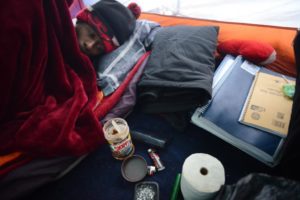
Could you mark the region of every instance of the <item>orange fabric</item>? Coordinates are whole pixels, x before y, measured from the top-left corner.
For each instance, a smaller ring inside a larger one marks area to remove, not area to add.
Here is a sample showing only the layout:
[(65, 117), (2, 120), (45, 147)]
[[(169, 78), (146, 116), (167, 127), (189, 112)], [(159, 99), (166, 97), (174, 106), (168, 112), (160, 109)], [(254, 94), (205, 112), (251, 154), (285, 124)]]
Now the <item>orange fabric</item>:
[(21, 152), (13, 152), (15, 153), (11, 153), (6, 155), (0, 156), (0, 166), (4, 165), (4, 164), (9, 162), (13, 160), (18, 158), (21, 154)]
[(22, 152), (20, 152), (16, 151), (5, 155), (0, 155), (0, 178), (1, 178), (11, 171), (29, 162), (34, 158)]
[(104, 98), (104, 95), (102, 91), (100, 89), (97, 94), (97, 102), (95, 106), (93, 107), (93, 111), (95, 111), (100, 104)]
[(234, 39), (249, 40), (253, 40), (260, 41), (268, 43), (276, 50), (277, 54), (277, 58), (275, 62), (266, 66), (275, 71), (288, 75), (296, 77), (296, 71), (294, 54), (292, 46), (293, 40), (296, 34), (296, 29), (292, 28), (259, 25), (255, 25), (239, 23), (224, 22), (211, 20), (206, 20), (190, 18), (172, 16), (158, 15), (159, 14), (142, 13), (139, 19), (145, 19), (157, 22), (163, 26), (186, 25), (199, 26), (208, 25), (212, 25), (219, 26), (220, 28), (218, 40), (219, 43), (228, 40)]

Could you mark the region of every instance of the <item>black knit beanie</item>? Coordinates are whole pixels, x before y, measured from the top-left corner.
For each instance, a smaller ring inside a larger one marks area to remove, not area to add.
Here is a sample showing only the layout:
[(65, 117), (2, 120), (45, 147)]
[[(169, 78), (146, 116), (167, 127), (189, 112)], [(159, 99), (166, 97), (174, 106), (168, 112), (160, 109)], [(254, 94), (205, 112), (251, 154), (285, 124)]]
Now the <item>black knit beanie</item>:
[(135, 27), (136, 21), (136, 19), (131, 10), (130, 10), (126, 7), (117, 1), (113, 0), (100, 0), (99, 2), (95, 3), (92, 7), (91, 13), (96, 16), (105, 24), (108, 29), (108, 34), (111, 38), (114, 36), (116, 37), (120, 45), (124, 43), (130, 36), (133, 32)]

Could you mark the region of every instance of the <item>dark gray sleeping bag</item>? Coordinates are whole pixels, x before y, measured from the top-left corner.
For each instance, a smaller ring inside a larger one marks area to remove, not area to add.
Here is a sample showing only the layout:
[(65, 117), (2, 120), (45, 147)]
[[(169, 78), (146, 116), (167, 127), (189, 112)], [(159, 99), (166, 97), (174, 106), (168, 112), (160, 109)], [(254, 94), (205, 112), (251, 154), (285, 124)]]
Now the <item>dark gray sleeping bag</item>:
[(215, 65), (214, 53), (216, 48), (218, 32), (219, 28), (211, 26), (174, 26), (161, 28), (156, 35), (152, 47), (152, 52), (142, 77), (138, 84), (137, 90), (138, 104), (142, 111), (149, 113), (176, 112), (186, 111), (206, 103), (211, 98), (213, 74)]

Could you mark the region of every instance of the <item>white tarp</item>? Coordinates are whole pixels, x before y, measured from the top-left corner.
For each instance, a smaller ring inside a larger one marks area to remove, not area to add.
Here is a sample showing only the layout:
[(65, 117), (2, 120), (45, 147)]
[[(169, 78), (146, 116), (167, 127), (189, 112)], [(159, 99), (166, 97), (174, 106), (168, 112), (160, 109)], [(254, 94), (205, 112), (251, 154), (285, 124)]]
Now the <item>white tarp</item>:
[[(300, 0), (246, 0), (174, 0), (118, 0), (126, 5), (132, 2), (139, 4), (143, 11), (169, 15), (175, 15), (196, 18), (218, 20), (223, 21), (238, 22), (260, 24), (279, 26), (292, 27), (300, 28)], [(90, 5), (98, 0), (83, 0), (85, 4)]]

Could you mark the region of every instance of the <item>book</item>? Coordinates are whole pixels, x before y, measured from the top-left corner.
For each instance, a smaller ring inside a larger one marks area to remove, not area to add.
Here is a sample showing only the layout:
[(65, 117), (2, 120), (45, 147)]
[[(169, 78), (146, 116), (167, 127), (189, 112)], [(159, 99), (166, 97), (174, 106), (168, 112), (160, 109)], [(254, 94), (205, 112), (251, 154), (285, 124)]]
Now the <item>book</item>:
[(272, 74), (260, 71), (256, 75), (249, 92), (245, 102), (239, 120), (241, 123), (261, 129), (270, 133), (276, 134), (283, 137), (287, 136), (290, 119), (291, 115), (292, 105), (293, 101), (283, 93), (283, 86), (287, 84), (295, 84), (295, 80), (291, 77), (284, 76), (279, 74)]
[(241, 56), (235, 57), (227, 55), (220, 64), (215, 72), (213, 80), (213, 87), (212, 98), (208, 104), (196, 109), (191, 118), (192, 123), (218, 137), (267, 165), (273, 167), (280, 161), (283, 143), (285, 142), (285, 138), (250, 126), (245, 125), (239, 122), (239, 118), (253, 81), (257, 72), (262, 71), (269, 73), (273, 72), (267, 69), (255, 65), (245, 60)]

